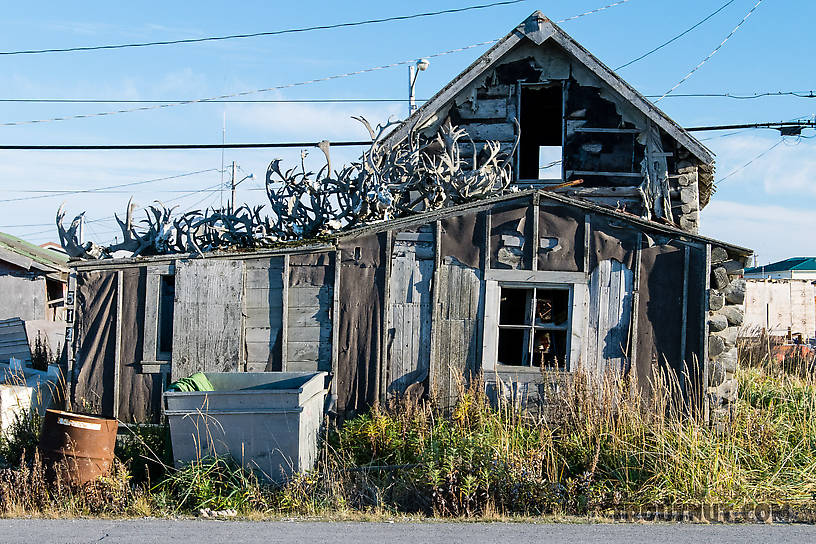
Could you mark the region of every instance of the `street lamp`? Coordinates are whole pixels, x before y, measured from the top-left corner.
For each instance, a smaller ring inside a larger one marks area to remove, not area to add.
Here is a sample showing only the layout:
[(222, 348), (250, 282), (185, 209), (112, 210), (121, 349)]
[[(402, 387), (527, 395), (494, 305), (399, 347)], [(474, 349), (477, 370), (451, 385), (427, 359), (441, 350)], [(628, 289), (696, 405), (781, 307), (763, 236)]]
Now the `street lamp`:
[(429, 65), (429, 61), (423, 58), (416, 61), (415, 65), (409, 65), (409, 115), (413, 113), (417, 108), (415, 101), (415, 85), (418, 73), (427, 69)]

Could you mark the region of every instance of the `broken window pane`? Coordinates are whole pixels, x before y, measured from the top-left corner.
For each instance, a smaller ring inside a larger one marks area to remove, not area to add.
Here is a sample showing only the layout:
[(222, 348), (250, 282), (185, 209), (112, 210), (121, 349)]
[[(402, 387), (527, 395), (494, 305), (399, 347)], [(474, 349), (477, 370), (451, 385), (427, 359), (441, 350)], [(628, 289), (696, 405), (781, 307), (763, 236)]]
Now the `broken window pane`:
[(555, 330), (551, 331), (543, 330), (538, 329), (535, 333), (535, 342), (533, 348), (532, 364), (547, 370), (566, 370), (566, 331)]
[(530, 325), (530, 310), (532, 302), (533, 289), (525, 289), (503, 288), (501, 296), (500, 318), (499, 323), (502, 325)]
[(517, 328), (500, 328), (498, 340), (498, 360), (499, 364), (518, 366), (524, 366), (529, 364), (527, 360), (529, 341), (529, 329)]
[(535, 326), (562, 326), (566, 324), (568, 318), (569, 302), (569, 291), (562, 289), (536, 289), (536, 303)]

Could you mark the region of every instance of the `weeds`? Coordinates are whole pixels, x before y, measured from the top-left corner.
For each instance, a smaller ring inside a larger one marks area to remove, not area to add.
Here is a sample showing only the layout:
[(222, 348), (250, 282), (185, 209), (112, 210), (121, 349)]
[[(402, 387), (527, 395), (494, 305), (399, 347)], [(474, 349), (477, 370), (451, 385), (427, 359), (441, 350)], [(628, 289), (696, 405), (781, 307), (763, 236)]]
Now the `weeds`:
[[(707, 423), (694, 403), (677, 403), (677, 383), (660, 379), (649, 385), (653, 395), (643, 396), (636, 384), (619, 379), (601, 383), (581, 373), (547, 394), (544, 408), (536, 415), (523, 415), (509, 403), (491, 404), (481, 383), (462, 389), (457, 405), (447, 411), (430, 401), (404, 400), (377, 407), (325, 434), (316, 467), (281, 486), (264, 485), (257, 476), (228, 458), (202, 459), (181, 469), (166, 468), (164, 430), (160, 427), (141, 427), (119, 444), (116, 452), (120, 459), (113, 474), (83, 488), (62, 488), (45, 480), (36, 454), (17, 468), (0, 470), (0, 510), (5, 513), (42, 513), (170, 515), (195, 513), (202, 509), (235, 510), (246, 517), (280, 514), (337, 516), (388, 513), (461, 517), (556, 514), (581, 514), (657, 504), (712, 504), (737, 506), (767, 502), (812, 509), (816, 501), (816, 380), (812, 360), (772, 360), (761, 346), (741, 346), (741, 365), (737, 373), (740, 395), (724, 433)], [(38, 422), (21, 423), (1, 445), (0, 452), (7, 459), (24, 458), (36, 441)]]

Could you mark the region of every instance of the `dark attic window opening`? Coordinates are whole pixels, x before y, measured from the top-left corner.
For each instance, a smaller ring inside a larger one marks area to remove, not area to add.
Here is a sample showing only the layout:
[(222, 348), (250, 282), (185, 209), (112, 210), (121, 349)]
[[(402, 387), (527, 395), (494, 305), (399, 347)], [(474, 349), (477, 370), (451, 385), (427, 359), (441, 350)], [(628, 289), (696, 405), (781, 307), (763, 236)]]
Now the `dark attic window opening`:
[(563, 145), (563, 93), (561, 84), (549, 85), (540, 85), (520, 84), (520, 102), (519, 121), (521, 133), (520, 137), (518, 163), (518, 176), (521, 181), (555, 180), (560, 181), (562, 177)]
[(498, 333), (498, 363), (502, 365), (536, 367), (551, 371), (568, 369), (568, 336), (570, 329), (570, 288), (533, 288), (501, 287)]
[(158, 337), (157, 348), (158, 351), (157, 356), (158, 360), (169, 359), (172, 352), (173, 322), (174, 308), (175, 282), (175, 277), (171, 275), (162, 275), (160, 285), (159, 310)]

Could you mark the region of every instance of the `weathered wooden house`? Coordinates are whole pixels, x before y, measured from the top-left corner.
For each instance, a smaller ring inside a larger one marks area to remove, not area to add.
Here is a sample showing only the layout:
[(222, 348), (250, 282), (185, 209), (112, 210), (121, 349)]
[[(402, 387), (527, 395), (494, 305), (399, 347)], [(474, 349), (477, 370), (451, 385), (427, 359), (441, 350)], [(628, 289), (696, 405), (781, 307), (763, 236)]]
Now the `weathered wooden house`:
[(31, 353), (40, 334), (55, 356), (64, 342), (64, 300), (68, 274), (67, 256), (52, 250), (45, 249), (8, 234), (0, 233), (0, 363), (8, 363), (11, 356), (26, 363), (31, 363)]
[(329, 370), (335, 411), (352, 413), (416, 384), (443, 402), (456, 395), (458, 381), (480, 375), (532, 401), (549, 375), (567, 375), (582, 367), (597, 376), (608, 370), (634, 372), (647, 378), (656, 364), (677, 371), (688, 393), (709, 393), (718, 404), (733, 398), (736, 326), (709, 327), (710, 320), (727, 305), (741, 305), (739, 273), (750, 251), (698, 235), (699, 210), (709, 202), (713, 179), (713, 158), (707, 149), (538, 11), (507, 35), (392, 132), (384, 141), (391, 147), (419, 132), (433, 133), (446, 122), (460, 126), (474, 142), (497, 141), (508, 151), (518, 139), (512, 192), (344, 231), (321, 243), (274, 250), (146, 257), (74, 262), (70, 288), (76, 319), (69, 330), (74, 348), (68, 362), (74, 408), (94, 409), (130, 420), (156, 418), (163, 384), (198, 370), (258, 371)]

